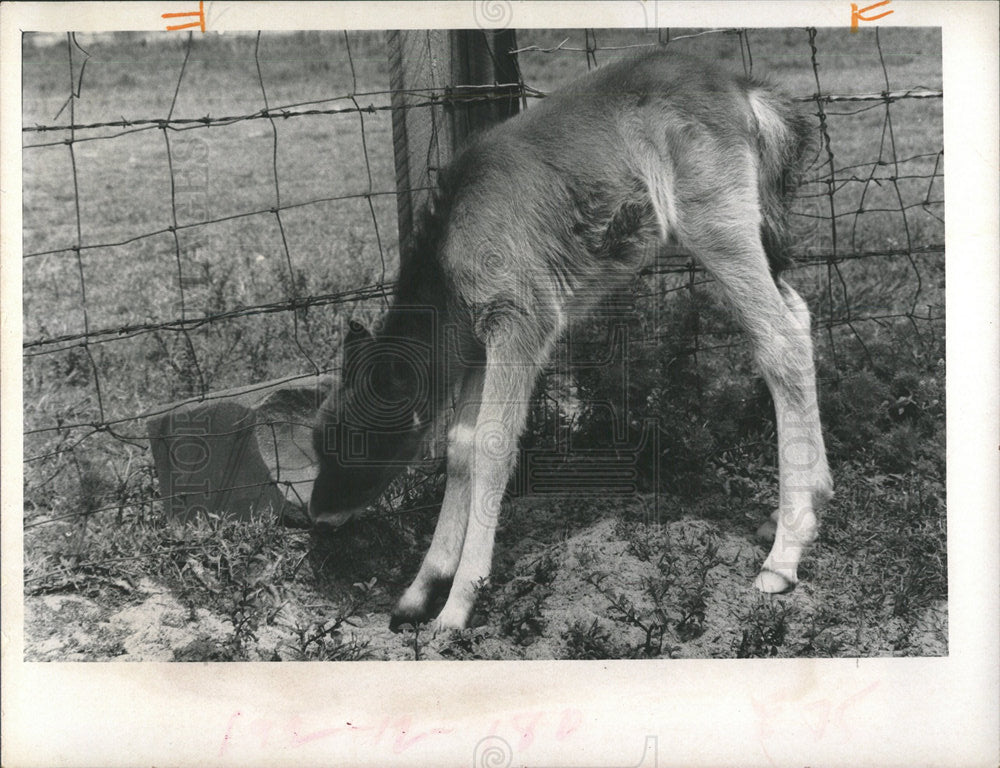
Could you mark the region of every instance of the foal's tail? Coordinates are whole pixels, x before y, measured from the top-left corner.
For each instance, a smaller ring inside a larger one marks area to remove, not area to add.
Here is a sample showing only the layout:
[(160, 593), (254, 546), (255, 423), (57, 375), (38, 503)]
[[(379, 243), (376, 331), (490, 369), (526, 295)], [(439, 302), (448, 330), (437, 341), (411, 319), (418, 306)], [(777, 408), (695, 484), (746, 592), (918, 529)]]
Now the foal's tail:
[(812, 127), (808, 118), (797, 111), (794, 105), (765, 86), (755, 85), (748, 92), (750, 105), (757, 122), (759, 170), (758, 177), (761, 214), (761, 237), (771, 271), (775, 277), (793, 262), (789, 254), (790, 236), (788, 220), (790, 202), (799, 183), (805, 158), (812, 143)]

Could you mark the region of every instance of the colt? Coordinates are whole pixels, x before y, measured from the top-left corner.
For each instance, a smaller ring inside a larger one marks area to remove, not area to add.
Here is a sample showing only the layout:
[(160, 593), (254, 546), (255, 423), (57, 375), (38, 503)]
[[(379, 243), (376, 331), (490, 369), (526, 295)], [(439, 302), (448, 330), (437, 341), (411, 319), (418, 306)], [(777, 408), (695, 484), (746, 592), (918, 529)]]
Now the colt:
[(678, 244), (693, 254), (715, 280), (750, 341), (757, 364), (771, 392), (777, 416), (780, 500), (773, 516), (774, 543), (754, 583), (763, 592), (780, 594), (795, 587), (800, 557), (817, 534), (817, 510), (833, 495), (818, 412), (809, 313), (803, 300), (779, 275), (789, 262), (786, 218), (796, 176), (810, 145), (808, 121), (767, 83), (725, 72), (708, 63), (659, 49), (600, 68), (573, 82), (535, 106), (471, 140), (440, 175), (439, 187), (423, 216), (413, 257), (401, 266), (394, 303), (375, 337), (353, 322), (345, 340), (343, 378), (322, 407), (314, 434), (319, 470), (308, 510), (317, 526), (338, 526), (363, 509), (415, 458), (431, 425), (443, 410), (453, 408), (448, 436), (446, 489), (433, 540), (416, 577), (396, 606), (390, 626), (430, 620), (441, 603), (435, 628), (463, 628), (469, 621), (478, 584), (489, 576), (500, 503), (514, 466), (533, 388), (559, 336), (609, 291), (625, 285), (665, 244)]

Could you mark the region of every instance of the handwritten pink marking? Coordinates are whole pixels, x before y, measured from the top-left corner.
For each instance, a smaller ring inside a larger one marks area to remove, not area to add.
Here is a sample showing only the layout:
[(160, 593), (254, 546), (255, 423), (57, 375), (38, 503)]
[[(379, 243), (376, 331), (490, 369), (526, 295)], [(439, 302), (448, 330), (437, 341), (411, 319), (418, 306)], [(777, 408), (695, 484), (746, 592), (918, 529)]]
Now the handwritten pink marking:
[(560, 722), (555, 734), (557, 740), (562, 741), (579, 728), (582, 723), (583, 717), (581, 711), (577, 709), (568, 708), (563, 710)]
[(521, 715), (514, 715), (513, 722), (520, 735), (520, 739), (517, 746), (518, 751), (528, 749), (534, 741), (535, 737), (535, 729), (542, 718), (544, 713), (540, 711)]
[(236, 719), (242, 716), (242, 711), (235, 711), (230, 717), (220, 746), (219, 753), (220, 757), (224, 754), (228, 747), (232, 737), (232, 734)]
[(433, 735), (442, 735), (451, 733), (455, 729), (448, 729), (440, 727), (430, 729), (423, 732), (413, 732), (412, 723), (412, 717), (409, 715), (405, 715), (394, 721), (399, 731), (392, 748), (394, 753), (398, 754), (410, 748), (421, 741)]
[(256, 733), (260, 735), (260, 748), (264, 749), (268, 747), (270, 743), (270, 738), (275, 726), (274, 721), (259, 717), (251, 723), (250, 728)]

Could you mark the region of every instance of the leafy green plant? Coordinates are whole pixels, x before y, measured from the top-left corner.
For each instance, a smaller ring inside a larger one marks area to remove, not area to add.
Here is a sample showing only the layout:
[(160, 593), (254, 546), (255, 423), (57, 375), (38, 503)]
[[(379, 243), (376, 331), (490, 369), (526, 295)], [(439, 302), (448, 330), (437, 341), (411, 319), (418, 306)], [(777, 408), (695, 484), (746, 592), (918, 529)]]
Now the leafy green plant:
[(780, 647), (785, 645), (791, 609), (786, 605), (774, 600), (765, 598), (757, 602), (742, 615), (735, 617), (741, 630), (739, 641), (734, 640), (732, 650), (736, 658), (762, 658), (778, 656)]
[(369, 641), (345, 635), (345, 627), (357, 628), (353, 620), (359, 612), (371, 603), (376, 585), (376, 579), (353, 584), (350, 596), (337, 606), (334, 617), (322, 622), (311, 622), (305, 625), (295, 624), (290, 628), (295, 639), (287, 642), (285, 648), (292, 660), (315, 661), (353, 661), (366, 659), (370, 656)]
[(562, 636), (564, 647), (563, 658), (581, 660), (598, 660), (619, 658), (623, 652), (613, 638), (610, 630), (600, 624), (599, 619), (595, 618), (589, 625), (581, 620), (576, 620), (563, 631)]
[[(668, 628), (668, 620), (662, 611), (654, 610), (651, 615), (641, 610), (628, 595), (621, 591), (606, 587), (603, 583), (609, 574), (593, 573), (586, 579), (601, 594), (607, 599), (609, 615), (615, 620), (638, 629), (644, 634), (644, 640), (636, 651), (647, 657), (655, 657), (664, 653), (664, 636)], [(672, 649), (668, 644), (667, 649), (668, 654)]]

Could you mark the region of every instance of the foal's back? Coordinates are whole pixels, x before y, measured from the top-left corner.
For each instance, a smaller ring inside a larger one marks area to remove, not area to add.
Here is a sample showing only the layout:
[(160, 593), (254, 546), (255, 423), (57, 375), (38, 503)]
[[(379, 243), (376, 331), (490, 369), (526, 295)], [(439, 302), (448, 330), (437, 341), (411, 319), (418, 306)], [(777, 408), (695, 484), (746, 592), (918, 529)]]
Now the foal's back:
[(562, 318), (568, 308), (584, 310), (605, 291), (631, 276), (654, 255), (659, 244), (680, 234), (678, 211), (687, 199), (726, 194), (733, 184), (752, 193), (756, 185), (753, 163), (754, 114), (748, 96), (762, 86), (719, 70), (710, 64), (657, 49), (601, 68), (578, 79), (516, 117), (480, 135), (454, 160), (441, 185), (451, 212), (440, 255), (464, 304), (477, 308), (505, 306), (511, 311)]

